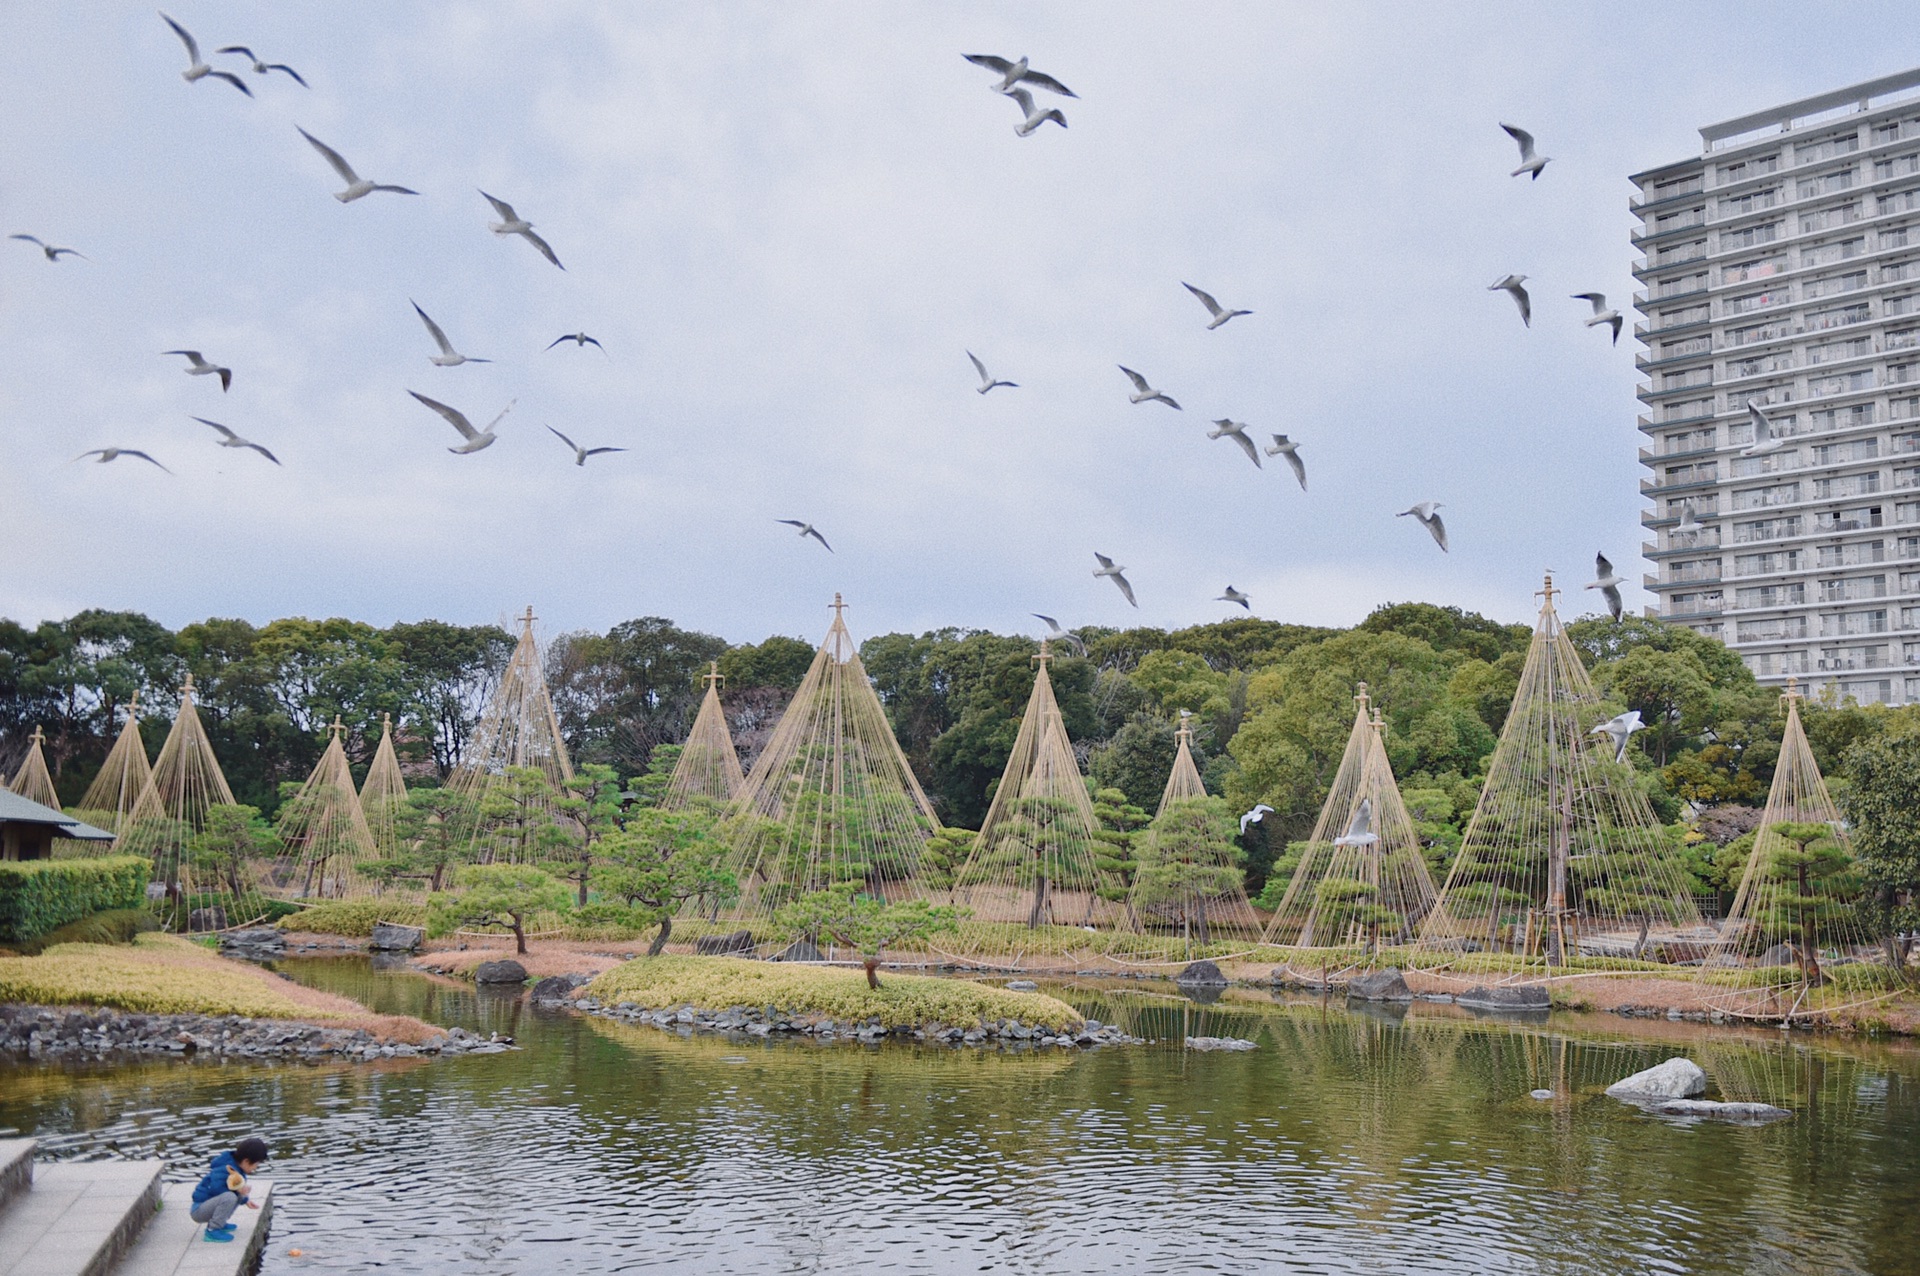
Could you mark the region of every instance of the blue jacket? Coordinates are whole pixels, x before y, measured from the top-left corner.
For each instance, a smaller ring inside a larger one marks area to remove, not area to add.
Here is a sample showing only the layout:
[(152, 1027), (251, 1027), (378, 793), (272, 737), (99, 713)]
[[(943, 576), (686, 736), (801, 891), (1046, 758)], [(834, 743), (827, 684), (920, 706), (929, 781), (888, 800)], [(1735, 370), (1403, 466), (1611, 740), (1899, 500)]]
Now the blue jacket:
[(233, 1152), (229, 1150), (218, 1154), (212, 1159), (209, 1172), (196, 1186), (190, 1202), (195, 1206), (229, 1191), (228, 1174), (230, 1169), (241, 1173), (245, 1178), (245, 1172), (241, 1168)]

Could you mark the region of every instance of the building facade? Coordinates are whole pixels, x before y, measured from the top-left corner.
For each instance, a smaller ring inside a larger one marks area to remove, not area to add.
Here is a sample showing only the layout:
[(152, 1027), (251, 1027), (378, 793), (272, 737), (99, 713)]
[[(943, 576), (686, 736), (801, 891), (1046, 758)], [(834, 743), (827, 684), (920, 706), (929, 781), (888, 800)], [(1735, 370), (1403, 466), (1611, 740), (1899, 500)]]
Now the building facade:
[[(1790, 678), (1868, 703), (1920, 703), (1920, 69), (1703, 128), (1702, 155), (1635, 175), (1640, 323), (1642, 461), (1652, 473), (1641, 485), (1653, 504), (1642, 520), (1656, 538), (1642, 548), (1657, 570), (1644, 579), (1663, 617), (1726, 641), (1765, 684)], [(1751, 403), (1762, 410), (1779, 445), (1754, 454)]]

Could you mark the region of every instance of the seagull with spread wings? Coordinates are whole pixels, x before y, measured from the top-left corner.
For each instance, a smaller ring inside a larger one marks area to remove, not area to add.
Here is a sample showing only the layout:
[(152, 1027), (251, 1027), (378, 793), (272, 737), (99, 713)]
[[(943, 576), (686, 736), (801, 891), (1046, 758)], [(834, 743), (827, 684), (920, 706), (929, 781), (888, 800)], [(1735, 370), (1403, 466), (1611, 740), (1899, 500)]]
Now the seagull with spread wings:
[(970, 351), (966, 354), (972, 363), (980, 379), (980, 384), (977, 388), (977, 393), (984, 395), (995, 388), (1018, 388), (1018, 383), (993, 378), (988, 372), (981, 360)]
[(1605, 294), (1596, 292), (1571, 295), (1574, 299), (1587, 300), (1592, 308), (1592, 316), (1584, 322), (1586, 327), (1605, 325), (1611, 325), (1613, 344), (1617, 345), (1618, 339), (1623, 326), (1623, 317), (1618, 310), (1609, 307)]
[(1528, 276), (1517, 274), (1508, 274), (1488, 287), (1488, 291), (1505, 291), (1512, 297), (1522, 317), (1524, 326), (1530, 327), (1531, 308), (1529, 294), (1523, 285)]
[(1626, 582), (1626, 578), (1617, 575), (1611, 563), (1602, 552), (1596, 555), (1596, 580), (1587, 584), (1584, 588), (1601, 590), (1613, 620), (1617, 623), (1621, 619), (1623, 608), (1620, 586)]
[(1202, 303), (1209, 313), (1211, 317), (1206, 329), (1211, 332), (1236, 317), (1250, 315), (1255, 312), (1244, 309), (1231, 309), (1220, 305), (1213, 296), (1189, 283), (1183, 282), (1183, 286)]
[(192, 417), (197, 421), (212, 428), (221, 435), (217, 445), (225, 448), (248, 449), (255, 451), (276, 465), (282, 465), (270, 450), (259, 444), (242, 438), (229, 428), (219, 423), (204, 418)]
[(1274, 808), (1263, 803), (1256, 803), (1254, 807), (1239, 817), (1239, 833), (1244, 836), (1249, 826), (1253, 824), (1261, 823), (1266, 815), (1274, 812)]
[(1427, 529), (1443, 552), (1448, 552), (1448, 543), (1447, 534), (1443, 521), (1437, 511), (1442, 507), (1440, 502), (1423, 501), (1405, 511), (1400, 512), (1397, 516), (1414, 516)]
[(818, 541), (828, 552), (833, 553), (832, 548), (822, 534), (809, 522), (793, 519), (782, 519), (775, 522), (794, 527), (798, 529), (798, 534), (802, 539), (810, 537)]
[(1375, 845), (1379, 840), (1378, 835), (1372, 831), (1372, 820), (1373, 810), (1370, 797), (1362, 797), (1343, 836), (1334, 839), (1333, 845), (1348, 847)]
[(1017, 84), (1024, 83), (1068, 97), (1077, 98), (1076, 94), (1052, 76), (1032, 70), (1025, 55), (1014, 62), (995, 55), (963, 55), (965, 60), (1000, 74), (1002, 79), (992, 87), (994, 91), (1005, 93)]
[(232, 369), (207, 362), (199, 351), (182, 349), (162, 352), (166, 355), (178, 355), (186, 357), (190, 365), (182, 371), (189, 375), (217, 375), (220, 379), (223, 392), (229, 391), (232, 377)]
[(1231, 437), (1258, 469), (1263, 467), (1258, 447), (1247, 434), (1248, 425), (1224, 418), (1213, 421), (1214, 428), (1208, 431), (1207, 438), (1216, 440)]
[(1180, 404), (1169, 396), (1151, 387), (1145, 378), (1137, 372), (1122, 365), (1117, 365), (1133, 384), (1135, 390), (1129, 397), (1129, 403), (1136, 404), (1157, 401), (1177, 410), (1182, 410)]
[(409, 390), (411, 396), (440, 415), (461, 434), (465, 442), (461, 445), (447, 449), (454, 454), (470, 454), (486, 448), (496, 441), (495, 429), (515, 405), (511, 400), (484, 430), (477, 430), (464, 414), (450, 406)]
[(580, 331), (572, 334), (564, 334), (556, 338), (546, 349), (550, 350), (562, 343), (571, 341), (576, 344), (577, 348), (583, 348), (589, 344), (593, 345), (605, 354), (604, 347), (601, 342), (584, 332)]
[(1626, 751), (1632, 734), (1646, 728), (1639, 711), (1631, 710), (1593, 728), (1589, 735), (1607, 735), (1615, 746), (1615, 763), (1625, 763)]
[(1753, 430), (1753, 442), (1741, 449), (1740, 456), (1747, 457), (1770, 454), (1780, 449), (1786, 441), (1773, 433), (1771, 420), (1762, 409), (1757, 400), (1749, 399), (1746, 405)]
[(1049, 631), (1047, 636), (1049, 641), (1066, 643), (1072, 647), (1082, 656), (1086, 656), (1086, 648), (1084, 642), (1074, 634), (1062, 628), (1054, 618), (1040, 613), (1029, 613), (1047, 624)]
[(251, 90), (239, 77), (230, 72), (214, 70), (201, 56), (196, 40), (186, 29), (162, 11), (160, 15), (186, 47), (190, 60), (190, 65), (181, 75), (189, 84), (208, 77), (226, 81), (246, 95), (252, 97)]
[(70, 255), (89, 260), (83, 253), (71, 248), (49, 244), (32, 235), (23, 233), (16, 233), (9, 236), (11, 239), (29, 242), (40, 249), (48, 262), (57, 263), (61, 255)]
[(1132, 587), (1123, 574), (1126, 568), (1122, 566), (1116, 566), (1113, 560), (1096, 551), (1095, 556), (1101, 566), (1093, 574), (1096, 578), (1105, 577), (1111, 579), (1131, 606), (1138, 607)]
[(606, 446), (591, 448), (584, 448), (577, 444), (567, 436), (549, 425), (547, 429), (574, 451), (576, 467), (584, 467), (588, 457), (601, 454), (621, 452), (629, 450), (623, 447)]
[(1215, 601), (1223, 601), (1239, 605), (1250, 612), (1250, 597), (1229, 584), (1222, 595), (1215, 599)]
[(304, 130), (296, 127), (301, 134), (347, 184), (346, 188), (334, 194), (335, 198), (343, 203), (353, 202), (375, 192), (382, 192), (417, 195), (417, 191), (402, 186), (377, 183), (359, 176), (353, 168), (339, 153)]
[(1502, 123), (1501, 127), (1518, 145), (1522, 165), (1511, 173), (1510, 178), (1531, 173), (1531, 179), (1536, 181), (1551, 157), (1537, 156), (1534, 137), (1526, 130)]
[(1023, 119), (1016, 127), (1016, 136), (1028, 137), (1048, 121), (1054, 122), (1064, 129), (1068, 127), (1066, 118), (1059, 108), (1040, 109), (1031, 95), (1025, 88), (1015, 87), (1003, 91), (1004, 95), (1016, 102), (1023, 112)]
[(533, 224), (520, 216), (510, 204), (483, 191), (480, 192), (502, 220), (496, 223), (489, 223), (489, 229), (498, 235), (519, 235), (536, 248), (547, 260), (558, 268), (565, 269), (551, 247), (542, 237), (535, 233)]
[(293, 67), (283, 63), (266, 63), (256, 56), (248, 46), (232, 45), (219, 48), (217, 53), (242, 55), (251, 62), (251, 68), (254, 73), (263, 76), (277, 70), (283, 72), (304, 88), (311, 87)]
[(170, 474), (171, 470), (143, 451), (114, 447), (106, 447), (85, 452), (74, 458), (76, 462), (91, 456), (97, 457), (100, 464), (108, 463), (122, 456), (129, 456), (144, 460)]
[(454, 349), (441, 327), (415, 302), (410, 302), (440, 351), (438, 356), (429, 356), (430, 363), (442, 367), (454, 367), (471, 362), (490, 362), (489, 359), (465, 356)]
[(1303, 491), (1307, 489), (1307, 480), (1304, 462), (1298, 454), (1298, 444), (1283, 434), (1272, 434), (1273, 444), (1265, 449), (1266, 456), (1280, 455), (1285, 457)]

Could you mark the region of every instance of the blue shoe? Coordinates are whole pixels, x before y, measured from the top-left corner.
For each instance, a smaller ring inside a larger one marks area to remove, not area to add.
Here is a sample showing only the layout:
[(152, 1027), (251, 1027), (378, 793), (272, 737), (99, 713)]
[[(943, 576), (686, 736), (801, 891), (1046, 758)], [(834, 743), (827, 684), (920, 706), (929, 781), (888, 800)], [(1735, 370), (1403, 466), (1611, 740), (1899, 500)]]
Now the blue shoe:
[(204, 1240), (210, 1242), (233, 1242), (234, 1234), (230, 1231), (222, 1231), (209, 1228), (203, 1234)]
[(237, 1231), (237, 1225), (231, 1222), (228, 1222), (206, 1229), (212, 1231), (220, 1231), (230, 1233)]

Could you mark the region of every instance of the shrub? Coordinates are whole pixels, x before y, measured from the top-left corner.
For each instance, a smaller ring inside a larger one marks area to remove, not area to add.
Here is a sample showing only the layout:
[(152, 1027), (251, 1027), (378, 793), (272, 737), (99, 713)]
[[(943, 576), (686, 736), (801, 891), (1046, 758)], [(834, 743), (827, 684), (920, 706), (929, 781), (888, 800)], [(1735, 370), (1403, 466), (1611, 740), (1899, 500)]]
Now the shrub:
[(280, 918), (277, 924), (282, 930), (356, 937), (369, 937), (376, 922), (382, 921), (411, 926), (424, 926), (427, 918), (427, 908), (423, 905), (373, 900), (325, 902), (294, 911)]
[(61, 944), (33, 957), (0, 958), (0, 1001), (50, 1005), (94, 1005), (155, 1014), (191, 1013), (317, 1020), (342, 1018), (340, 1012), (305, 1005), (280, 991), (276, 978), (204, 950), (177, 936), (150, 934), (138, 936), (132, 946)]
[(32, 939), (22, 941), (16, 946), (22, 954), (33, 955), (55, 945), (72, 943), (110, 945), (131, 943), (137, 934), (159, 930), (159, 921), (144, 907), (104, 911), (62, 926)]
[(150, 875), (148, 860), (138, 856), (116, 856), (107, 858), (0, 862), (0, 943), (29, 940), (56, 928), (103, 911), (141, 907)]

